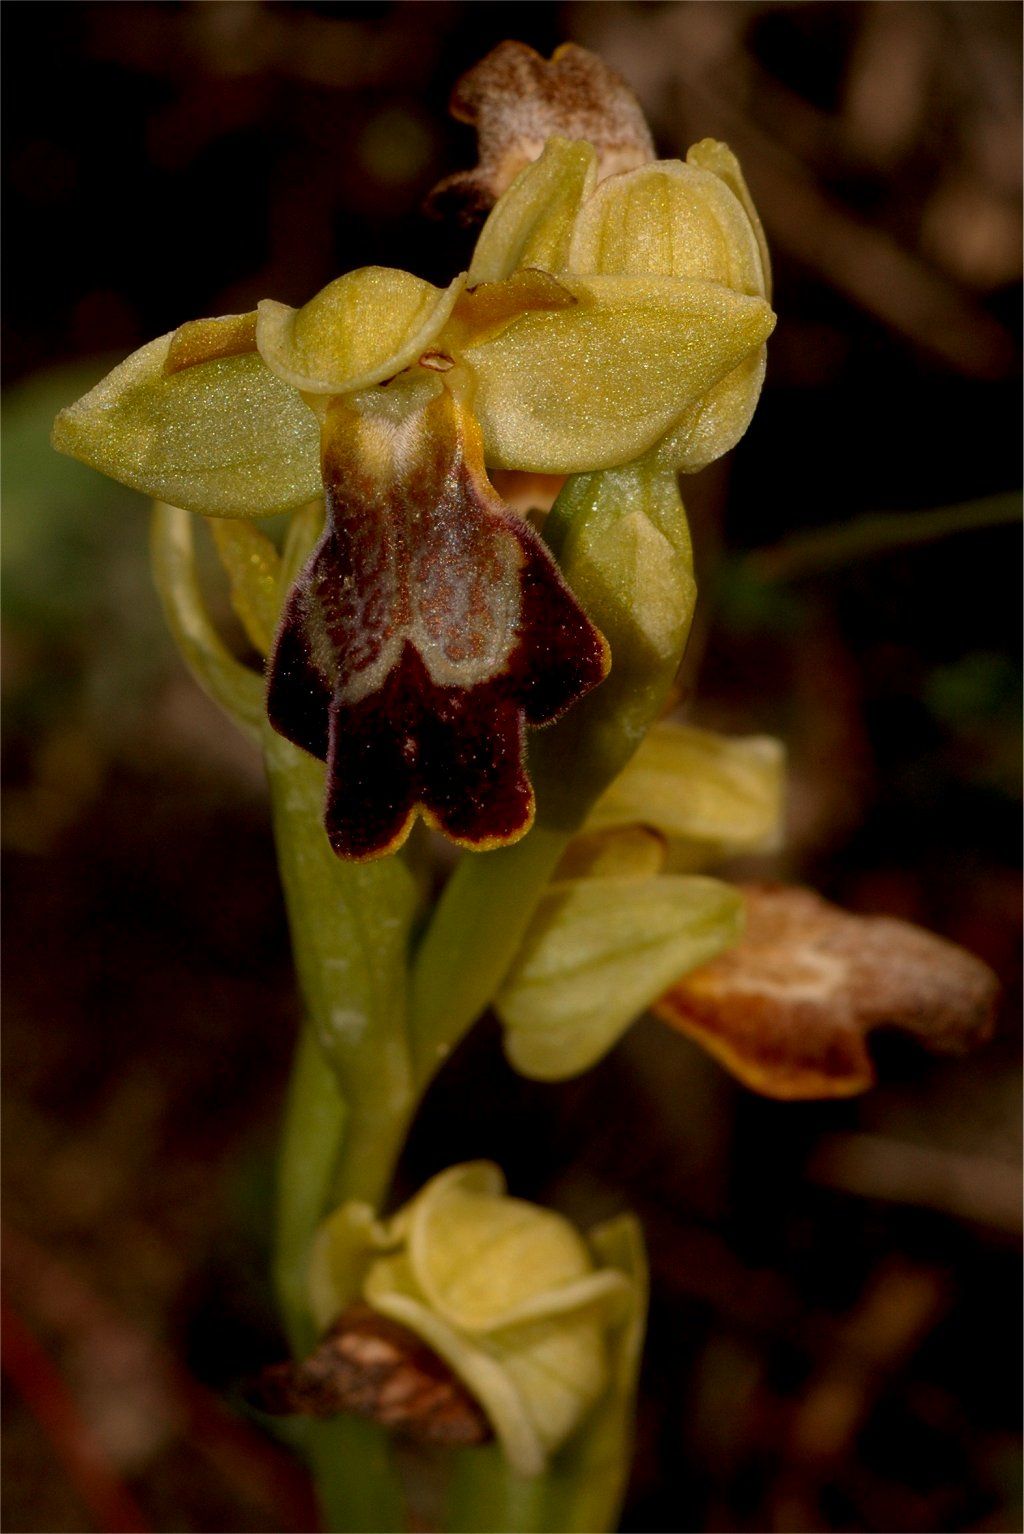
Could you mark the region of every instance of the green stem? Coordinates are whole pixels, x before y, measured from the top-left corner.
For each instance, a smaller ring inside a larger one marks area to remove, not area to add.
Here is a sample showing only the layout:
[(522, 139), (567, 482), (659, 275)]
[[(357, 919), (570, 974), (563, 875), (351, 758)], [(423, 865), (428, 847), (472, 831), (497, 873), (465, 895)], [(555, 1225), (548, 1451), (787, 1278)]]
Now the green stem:
[[(279, 1169), (275, 1270), (276, 1288), (294, 1356), (305, 1357), (317, 1339), (309, 1309), (308, 1286), (309, 1251), (316, 1228), (334, 1201), (336, 1176), (350, 1125), (336, 1076), (310, 1023), (301, 1032), (287, 1100)], [(373, 1423), (342, 1416), (325, 1421), (303, 1420), (299, 1436), (316, 1485), (324, 1529), (337, 1534), (402, 1530), (405, 1522), (404, 1505), (389, 1435)]]
[(537, 823), (519, 844), (490, 853), (465, 856), (447, 884), (418, 957), (412, 976), (411, 1011), (416, 1021), (416, 1085), (422, 1091), (465, 1031), (492, 1000), (517, 951), (535, 907), (564, 850), (569, 833)]
[(331, 1419), (307, 1422), (307, 1452), (316, 1485), (323, 1529), (331, 1534), (393, 1534), (406, 1528), (406, 1518), (398, 1471), (393, 1459), (390, 1435), (374, 1424), (353, 1416), (339, 1416)]
[(401, 1095), (373, 1094), (372, 1101), (364, 1094), (359, 1111), (353, 1110), (346, 1127), (342, 1155), (338, 1163), (332, 1189), (332, 1206), (354, 1200), (367, 1203), (378, 1210), (385, 1204), (397, 1163), (419, 1100), (411, 1093)]
[[(316, 1228), (333, 1206), (345, 1199), (363, 1199), (377, 1207), (384, 1198), (412, 1109), (411, 1072), (405, 1029), (404, 983), (408, 929), (414, 908), (412, 879), (395, 858), (366, 867), (341, 864), (330, 851), (320, 823), (323, 769), (268, 731), (264, 741), (280, 870), (289, 916), (296, 967), (310, 1020), (303, 1029), (287, 1101), (280, 1167), (276, 1267), (278, 1293), (293, 1349), (303, 1357), (317, 1340), (308, 1295), (309, 1254)], [(334, 1531), (394, 1531), (404, 1527), (403, 1499), (389, 1435), (374, 1424), (347, 1417), (305, 1423), (302, 1438), (318, 1490), (325, 1528)]]
[(308, 1261), (313, 1235), (327, 1208), (334, 1183), (347, 1112), (335, 1073), (331, 1069), (311, 1025), (306, 1023), (301, 1031), (286, 1102), (284, 1127), (278, 1167), (275, 1284), (289, 1340), (297, 1358), (307, 1354), (316, 1340), (308, 1302)]
[(454, 1457), (445, 1521), (447, 1534), (479, 1534), (483, 1528), (490, 1534), (533, 1534), (547, 1528), (544, 1517), (547, 1494), (547, 1482), (545, 1476), (527, 1480), (510, 1473), (502, 1451), (497, 1445), (491, 1444), (484, 1448), (459, 1452)]

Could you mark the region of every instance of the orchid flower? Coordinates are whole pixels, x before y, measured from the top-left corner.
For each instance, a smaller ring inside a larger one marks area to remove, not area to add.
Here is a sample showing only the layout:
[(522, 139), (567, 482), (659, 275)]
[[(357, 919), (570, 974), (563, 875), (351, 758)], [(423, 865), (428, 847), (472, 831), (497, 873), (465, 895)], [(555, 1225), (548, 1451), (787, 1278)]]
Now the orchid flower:
[(582, 1236), (561, 1214), (507, 1195), (503, 1173), (493, 1163), (477, 1162), (452, 1167), (433, 1178), (410, 1202), (384, 1222), (366, 1204), (352, 1201), (337, 1208), (320, 1227), (313, 1245), (309, 1276), (311, 1305), (320, 1330), (325, 1332), (353, 1302), (364, 1300), (378, 1313), (406, 1327), (443, 1359), (483, 1409), (516, 1476), (540, 1476), (552, 1457), (578, 1430), (619, 1373), (617, 1354), (630, 1347), (631, 1321), (643, 1309), (643, 1245), (632, 1217), (623, 1216)]
[[(533, 792), (525, 765), (525, 727), (548, 724), (601, 682), (614, 658), (529, 522), (502, 501), (487, 476), (495, 468), (566, 476), (651, 460), (659, 469), (693, 471), (728, 449), (746, 427), (760, 388), (766, 340), (773, 326), (764, 240), (737, 163), (725, 146), (704, 140), (683, 162), (654, 162), (638, 107), (593, 56), (569, 46), (547, 63), (518, 44), (505, 44), (466, 77), (463, 104), (488, 101), (480, 122), (483, 162), (510, 181), (482, 228), (470, 266), (444, 290), (396, 268), (367, 267), (338, 277), (300, 309), (265, 300), (253, 314), (192, 322), (138, 351), (56, 420), (54, 445), (152, 496), (210, 517), (259, 517), (294, 509), (323, 493), (325, 531), (286, 600), (268, 668), (267, 709), (273, 727), (328, 765), (325, 829), (342, 858), (371, 858), (400, 847), (418, 813), (461, 846), (483, 849), (518, 840), (533, 822)], [(515, 122), (501, 116), (510, 76), (526, 68), (540, 83), (527, 112), (518, 79)], [(621, 135), (608, 137), (608, 98), (621, 99)], [(501, 123), (520, 147), (501, 150)]]

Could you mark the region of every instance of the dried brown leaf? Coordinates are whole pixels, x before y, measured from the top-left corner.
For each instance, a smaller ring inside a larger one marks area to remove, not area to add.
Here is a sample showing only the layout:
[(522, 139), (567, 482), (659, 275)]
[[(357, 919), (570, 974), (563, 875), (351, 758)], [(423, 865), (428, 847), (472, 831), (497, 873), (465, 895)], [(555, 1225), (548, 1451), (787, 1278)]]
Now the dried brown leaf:
[(876, 1027), (891, 1026), (910, 1032), (933, 1051), (959, 1053), (991, 1036), (999, 984), (987, 965), (957, 946), (900, 919), (851, 915), (806, 889), (748, 886), (742, 888), (746, 910), (745, 935), (737, 946), (681, 979), (653, 1008), (657, 1016), (699, 1042), (747, 1086), (766, 1095), (784, 1099), (845, 1097), (873, 1086), (875, 1074), (865, 1039)]
[(349, 1307), (322, 1339), (312, 1354), (299, 1364), (285, 1363), (265, 1368), (250, 1396), (254, 1405), (272, 1414), (297, 1414), (318, 1417), (349, 1413), (369, 1418), (384, 1427), (420, 1442), (457, 1446), (482, 1444), (493, 1435), (490, 1425), (481, 1408), (445, 1363), (411, 1331), (360, 1303)]
[(547, 61), (524, 43), (509, 40), (500, 44), (464, 75), (456, 85), (449, 105), (453, 116), (477, 128), (479, 165), (441, 180), (429, 196), (428, 209), (439, 214), (455, 211), (467, 223), (486, 212), (526, 165), (539, 157), (549, 136), (589, 141), (597, 152), (599, 177), (631, 169), (656, 157), (641, 107), (624, 79), (596, 55), (572, 43), (561, 45)]

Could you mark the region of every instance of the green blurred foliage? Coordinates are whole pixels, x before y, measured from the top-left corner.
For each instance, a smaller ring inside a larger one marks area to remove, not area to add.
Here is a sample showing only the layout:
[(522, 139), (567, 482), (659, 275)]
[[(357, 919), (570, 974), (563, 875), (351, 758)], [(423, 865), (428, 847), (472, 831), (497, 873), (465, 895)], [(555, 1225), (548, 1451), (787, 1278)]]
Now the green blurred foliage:
[(167, 664), (170, 654), (148, 577), (147, 504), (139, 497), (52, 450), (49, 431), (56, 411), (94, 382), (106, 365), (104, 358), (95, 364), (55, 369), (38, 375), (5, 396), (3, 416), (3, 612), (7, 647), (6, 704), (8, 728), (35, 733), (75, 714), (107, 740), (121, 738)]

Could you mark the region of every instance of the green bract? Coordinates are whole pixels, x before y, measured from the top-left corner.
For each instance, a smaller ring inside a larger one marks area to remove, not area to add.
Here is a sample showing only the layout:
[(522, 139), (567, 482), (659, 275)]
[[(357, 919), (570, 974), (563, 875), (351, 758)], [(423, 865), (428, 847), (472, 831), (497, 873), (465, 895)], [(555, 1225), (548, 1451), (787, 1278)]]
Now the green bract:
[(479, 421), (488, 466), (564, 474), (615, 468), (654, 452), (656, 465), (672, 471), (697, 469), (732, 446), (748, 423), (763, 378), (765, 342), (773, 327), (763, 238), (737, 163), (726, 147), (708, 139), (691, 151), (687, 162), (655, 162), (596, 182), (596, 157), (590, 144), (554, 137), (497, 202), (482, 230), (469, 271), (441, 290), (401, 270), (367, 266), (336, 279), (299, 310), (270, 300), (261, 303), (254, 327), (249, 316), (197, 322), (144, 347), (56, 420), (54, 445), (151, 496), (213, 516), (259, 517), (295, 507), (315, 495), (320, 487), (318, 397), (357, 394), (405, 373), (441, 372)]
[(522, 1476), (539, 1476), (552, 1454), (575, 1433), (610, 1380), (609, 1335), (639, 1300), (626, 1276), (618, 1268), (598, 1266), (593, 1249), (562, 1216), (506, 1195), (503, 1175), (494, 1164), (479, 1162), (453, 1168), (436, 1177), (390, 1221), (378, 1222), (367, 1204), (345, 1204), (323, 1225), (315, 1241), (310, 1270), (311, 1302), (317, 1324), (326, 1329), (350, 1303), (359, 1299), (413, 1331), (448, 1363), (486, 1411), (511, 1467)]

